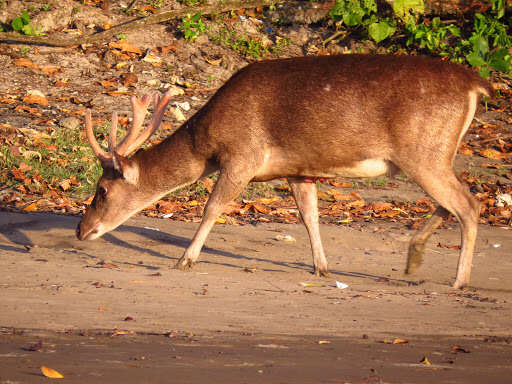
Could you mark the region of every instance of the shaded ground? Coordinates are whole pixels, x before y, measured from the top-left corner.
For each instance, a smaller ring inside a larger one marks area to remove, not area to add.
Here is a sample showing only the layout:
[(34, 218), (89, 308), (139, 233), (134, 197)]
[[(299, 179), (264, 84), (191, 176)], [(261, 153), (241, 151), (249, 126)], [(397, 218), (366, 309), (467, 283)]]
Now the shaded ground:
[[(31, 332), (23, 336), (11, 335), (2, 336), (0, 348), (0, 379), (7, 378), (13, 382), (48, 382), (40, 373), (40, 366), (58, 367), (68, 383), (100, 382), (105, 383), (201, 383), (390, 383), (507, 383), (512, 370), (512, 347), (509, 340), (482, 338), (447, 338), (417, 337), (402, 345), (385, 344), (382, 339), (361, 338), (294, 336), (264, 336), (256, 334), (232, 334), (180, 336), (126, 336), (114, 337), (91, 334), (81, 336)], [(27, 351), (40, 341), (42, 345), (38, 351)], [(420, 363), (426, 358), (431, 365)]]

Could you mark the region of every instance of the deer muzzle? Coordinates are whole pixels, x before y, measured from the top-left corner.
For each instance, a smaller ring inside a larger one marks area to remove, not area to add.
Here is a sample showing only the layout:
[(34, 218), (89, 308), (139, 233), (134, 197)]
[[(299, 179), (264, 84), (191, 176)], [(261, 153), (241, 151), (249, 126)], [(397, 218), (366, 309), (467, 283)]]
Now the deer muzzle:
[(93, 240), (99, 237), (103, 234), (102, 228), (102, 224), (99, 222), (91, 226), (92, 225), (87, 225), (85, 224), (83, 219), (78, 225), (76, 229), (76, 235), (79, 240)]

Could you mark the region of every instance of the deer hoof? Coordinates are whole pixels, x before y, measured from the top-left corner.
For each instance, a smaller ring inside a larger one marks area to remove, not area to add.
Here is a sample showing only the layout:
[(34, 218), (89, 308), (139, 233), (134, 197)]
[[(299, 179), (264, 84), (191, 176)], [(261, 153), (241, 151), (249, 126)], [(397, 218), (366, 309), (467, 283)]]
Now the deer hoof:
[(456, 280), (453, 285), (453, 288), (456, 289), (460, 289), (464, 288), (467, 284), (466, 282), (461, 281), (457, 279)]
[(419, 268), (422, 263), (422, 259), (424, 248), (424, 244), (418, 243), (413, 243), (415, 244), (410, 244), (408, 252), (407, 265), (405, 272), (405, 274), (411, 274), (415, 272)]
[(189, 259), (182, 258), (174, 265), (174, 269), (185, 271), (185, 270), (189, 270), (193, 267), (194, 263), (193, 261)]
[(329, 277), (329, 272), (327, 268), (315, 268), (314, 271), (314, 275), (320, 277)]

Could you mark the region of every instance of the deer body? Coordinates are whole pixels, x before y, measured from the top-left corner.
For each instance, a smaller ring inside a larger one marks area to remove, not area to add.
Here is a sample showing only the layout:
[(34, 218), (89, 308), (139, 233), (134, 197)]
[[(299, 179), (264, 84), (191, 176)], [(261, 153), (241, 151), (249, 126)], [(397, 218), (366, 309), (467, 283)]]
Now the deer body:
[[(453, 161), (460, 141), (469, 127), (476, 109), (479, 93), (491, 95), (492, 87), (474, 73), (459, 66), (421, 57), (346, 55), (339, 56), (309, 57), (259, 62), (248, 66), (238, 72), (211, 98), (209, 102), (172, 135), (160, 144), (128, 158), (135, 146), (126, 150), (127, 145), (112, 146), (109, 154), (98, 152), (104, 171), (94, 202), (77, 229), (79, 239), (95, 238), (119, 225), (130, 216), (177, 188), (190, 183), (216, 170), (221, 172), (206, 207), (202, 222), (191, 244), (177, 264), (178, 269), (190, 267), (196, 260), (211, 228), (227, 203), (236, 197), (250, 181), (263, 181), (281, 177), (288, 178), (300, 212), (310, 236), (315, 274), (327, 275), (327, 263), (319, 235), (316, 186), (308, 180), (315, 177), (370, 177), (382, 175), (399, 168), (415, 181), (441, 205), (423, 230), (414, 236), (410, 244), (407, 271), (411, 272), (419, 266), (425, 242), (449, 211), (461, 222), (462, 246), (455, 287), (468, 284), (480, 205), (457, 179), (453, 171)], [(152, 129), (158, 127), (169, 98), (166, 94), (159, 105)], [(141, 103), (147, 106), (150, 99), (146, 97)], [(144, 114), (136, 119), (139, 126)]]

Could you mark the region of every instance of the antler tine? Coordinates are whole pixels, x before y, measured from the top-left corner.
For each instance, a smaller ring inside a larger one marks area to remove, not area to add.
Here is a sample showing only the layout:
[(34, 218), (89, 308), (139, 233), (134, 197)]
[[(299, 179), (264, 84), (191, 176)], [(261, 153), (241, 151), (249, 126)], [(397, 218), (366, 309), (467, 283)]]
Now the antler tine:
[(132, 141), (131, 141), (122, 149), (126, 151), (125, 153), (128, 154), (132, 152), (143, 144), (146, 140), (150, 138), (153, 133), (158, 129), (161, 123), (166, 109), (172, 95), (169, 91), (161, 97), (157, 93), (154, 97), (154, 109), (152, 121), (150, 125), (144, 129), (142, 133)]
[(128, 156), (134, 147), (133, 144), (140, 132), (144, 121), (147, 110), (151, 101), (151, 97), (149, 94), (145, 94), (140, 101), (134, 95), (130, 99), (133, 111), (133, 119), (132, 124), (127, 135), (119, 145), (116, 149), (117, 153), (123, 156)]
[(114, 152), (116, 148), (116, 139), (118, 124), (118, 115), (116, 111), (115, 110), (112, 114), (111, 129), (109, 134), (108, 147), (110, 153)]
[(110, 160), (111, 156), (103, 150), (97, 141), (94, 135), (92, 124), (91, 110), (87, 108), (85, 119), (86, 135), (90, 145), (93, 152), (98, 158), (102, 163)]

